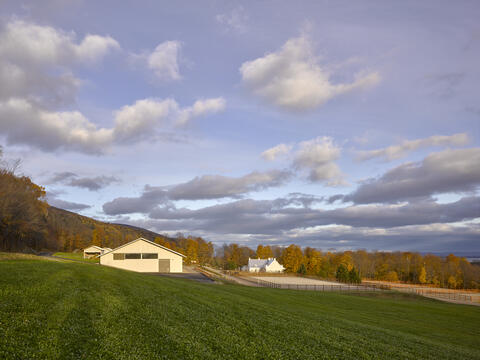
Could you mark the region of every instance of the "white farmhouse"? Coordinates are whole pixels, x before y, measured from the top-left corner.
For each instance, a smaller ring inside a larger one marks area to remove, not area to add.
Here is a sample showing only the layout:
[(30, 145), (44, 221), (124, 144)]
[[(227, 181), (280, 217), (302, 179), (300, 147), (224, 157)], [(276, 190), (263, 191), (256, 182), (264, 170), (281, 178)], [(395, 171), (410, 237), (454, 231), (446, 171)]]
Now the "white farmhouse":
[(103, 265), (139, 272), (144, 272), (177, 273), (183, 272), (183, 258), (187, 256), (143, 238), (139, 238), (105, 253), (100, 256), (100, 264)]
[(246, 270), (250, 272), (267, 272), (280, 273), (284, 271), (285, 269), (275, 258), (261, 259), (253, 259), (249, 258), (248, 263), (247, 267), (246, 265)]
[(109, 248), (103, 248), (93, 245), (84, 249), (84, 258), (90, 258), (97, 257), (107, 252), (113, 250)]

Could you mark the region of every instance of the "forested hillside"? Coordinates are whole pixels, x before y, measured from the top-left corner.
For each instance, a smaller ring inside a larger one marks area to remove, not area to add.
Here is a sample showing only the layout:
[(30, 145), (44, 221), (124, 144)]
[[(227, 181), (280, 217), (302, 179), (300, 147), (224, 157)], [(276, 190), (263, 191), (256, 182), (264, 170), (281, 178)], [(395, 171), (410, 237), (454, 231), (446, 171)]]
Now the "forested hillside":
[(143, 237), (168, 244), (176, 245), (175, 240), (147, 230), (131, 226), (106, 223), (50, 206), (45, 200), (45, 188), (33, 183), (29, 177), (15, 175), (13, 170), (3, 167), (0, 171), (0, 250), (9, 251), (30, 251), (53, 250), (70, 251), (83, 248), (91, 244), (108, 247), (115, 247), (139, 237)]
[(164, 236), (148, 230), (126, 225), (101, 222), (88, 217), (50, 206), (47, 208), (47, 223), (48, 233), (47, 237), (50, 243), (55, 244), (57, 250), (70, 251), (83, 248), (93, 244), (98, 246), (114, 248), (139, 237), (143, 237), (150, 240), (159, 239), (175, 243), (175, 239)]

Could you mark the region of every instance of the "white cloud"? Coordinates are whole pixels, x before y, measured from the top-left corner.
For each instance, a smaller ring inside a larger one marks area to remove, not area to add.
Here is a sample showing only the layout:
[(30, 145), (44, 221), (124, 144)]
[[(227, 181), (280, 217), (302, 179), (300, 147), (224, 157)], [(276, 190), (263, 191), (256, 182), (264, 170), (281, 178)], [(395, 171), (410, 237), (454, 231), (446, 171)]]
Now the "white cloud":
[(305, 169), (309, 171), (309, 180), (316, 182), (324, 182), (330, 186), (345, 185), (344, 177), (339, 167), (334, 161), (340, 158), (341, 150), (338, 146), (334, 144), (333, 139), (329, 137), (318, 137), (311, 140), (301, 142), (294, 156), (293, 166), (298, 169)]
[(271, 53), (257, 59), (243, 63), (240, 69), (243, 82), (257, 95), (278, 106), (292, 110), (306, 110), (318, 107), (334, 97), (358, 89), (366, 88), (377, 84), (380, 80), (380, 75), (376, 72), (364, 72), (357, 73), (353, 82), (335, 84), (330, 81), (331, 72), (318, 63), (318, 59), (314, 54), (308, 37), (300, 37), (288, 40), (279, 51)]
[(104, 37), (97, 35), (87, 35), (80, 44), (75, 46), (75, 51), (79, 59), (83, 61), (90, 62), (94, 62), (103, 57), (112, 49), (119, 49), (120, 47), (117, 41), (110, 37), (111, 36)]
[(58, 149), (66, 149), (88, 153), (101, 153), (105, 147), (109, 145), (114, 137), (111, 129), (97, 128), (97, 126), (84, 117), (80, 112), (74, 111), (54, 112), (42, 109), (24, 99), (12, 98), (4, 102), (0, 102), (0, 133), (5, 134), (8, 144), (26, 144), (46, 151), (50, 151)]
[(217, 22), (225, 26), (226, 30), (231, 30), (240, 33), (244, 33), (247, 29), (247, 25), (248, 17), (243, 7), (240, 6), (235, 8), (230, 12), (216, 15)]
[(163, 123), (165, 124), (171, 112), (178, 110), (178, 104), (172, 99), (158, 100), (150, 98), (136, 101), (133, 105), (127, 105), (115, 112), (115, 139), (119, 142), (128, 142), (137, 141), (148, 137), (152, 135), (152, 130)]
[(358, 160), (369, 160), (375, 158), (382, 158), (387, 161), (402, 158), (409, 152), (425, 147), (440, 146), (460, 146), (468, 144), (470, 140), (469, 136), (465, 133), (460, 133), (448, 136), (435, 135), (427, 138), (412, 140), (406, 140), (398, 145), (393, 145), (386, 148), (366, 151), (360, 151), (358, 155)]
[(172, 128), (179, 117), (188, 115), (188, 120), (218, 111), (223, 108), (225, 101), (217, 99), (208, 99), (197, 101), (191, 107), (181, 108), (174, 99), (153, 99), (149, 98), (137, 101), (132, 105), (125, 106), (114, 113), (114, 126), (110, 128), (99, 128), (78, 111), (68, 111), (58, 112), (47, 110), (30, 101), (19, 98), (11, 98), (5, 101), (0, 100), (0, 133), (5, 136), (9, 144), (22, 144), (38, 148), (47, 151), (53, 151), (59, 149), (95, 154), (104, 153), (113, 144), (128, 144), (150, 139), (155, 137), (159, 129), (165, 129)]
[(148, 66), (155, 74), (159, 79), (166, 80), (179, 80), (181, 77), (179, 70), (178, 58), (181, 47), (181, 43), (178, 41), (165, 41), (157, 46), (153, 52), (148, 56), (147, 61)]
[(71, 73), (70, 66), (78, 64), (90, 64), (101, 59), (110, 51), (120, 48), (118, 42), (109, 36), (88, 35), (78, 44), (74, 32), (69, 33), (47, 26), (42, 26), (18, 20), (6, 23), (0, 30), (0, 84), (0, 98), (21, 97), (48, 105), (57, 105), (72, 102), (81, 82)]
[(100, 59), (106, 55), (110, 50), (120, 48), (118, 42), (109, 36), (87, 35), (80, 44), (75, 44), (75, 33), (71, 32), (67, 33), (49, 26), (42, 26), (22, 21), (17, 20), (7, 23), (0, 36), (0, 54), (8, 59), (22, 64), (51, 65), (68, 64), (78, 61), (95, 61)]
[(343, 174), (339, 167), (335, 162), (341, 156), (341, 148), (335, 144), (331, 137), (325, 136), (301, 142), (297, 144), (280, 144), (264, 151), (261, 155), (266, 161), (272, 161), (280, 156), (292, 153), (293, 160), (290, 166), (294, 169), (301, 172), (306, 171), (308, 174), (308, 179), (313, 182), (321, 182), (328, 186), (333, 186), (346, 185)]
[(278, 145), (273, 147), (269, 149), (268, 149), (261, 154), (262, 158), (263, 158), (268, 161), (273, 161), (280, 156), (288, 154), (291, 150), (293, 146), (292, 145), (284, 144), (280, 144)]
[(177, 120), (177, 125), (184, 125), (188, 123), (193, 118), (207, 115), (212, 114), (223, 111), (226, 106), (226, 102), (224, 98), (218, 97), (219, 98), (204, 99), (198, 100), (190, 107), (184, 109), (180, 111)]

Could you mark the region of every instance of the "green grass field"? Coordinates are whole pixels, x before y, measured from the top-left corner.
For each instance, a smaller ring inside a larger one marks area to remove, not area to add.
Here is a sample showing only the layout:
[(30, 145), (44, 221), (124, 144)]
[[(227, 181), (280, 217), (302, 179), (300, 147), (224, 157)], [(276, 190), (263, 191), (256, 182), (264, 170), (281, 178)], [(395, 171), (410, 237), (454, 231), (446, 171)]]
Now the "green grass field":
[(70, 259), (84, 262), (93, 263), (99, 263), (99, 259), (97, 258), (84, 259), (83, 254), (83, 252), (76, 253), (62, 252), (58, 252), (53, 254), (53, 256), (54, 256), (66, 259)]
[(82, 263), (24, 259), (3, 258), (0, 262), (0, 359), (7, 359), (290, 359), (315, 359), (330, 358), (353, 359), (480, 359), (480, 307), (449, 304), (397, 293), (345, 294), (254, 288), (223, 284), (203, 284), (187, 280), (140, 274)]

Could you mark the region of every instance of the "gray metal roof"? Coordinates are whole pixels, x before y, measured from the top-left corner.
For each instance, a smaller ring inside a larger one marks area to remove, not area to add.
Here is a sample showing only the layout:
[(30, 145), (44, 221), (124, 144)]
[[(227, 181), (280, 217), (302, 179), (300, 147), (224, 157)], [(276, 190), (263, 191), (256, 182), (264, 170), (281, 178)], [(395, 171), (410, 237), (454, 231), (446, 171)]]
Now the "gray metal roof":
[(255, 267), (260, 268), (271, 265), (275, 260), (275, 258), (263, 259), (250, 259), (249, 257), (248, 266), (251, 267)]

